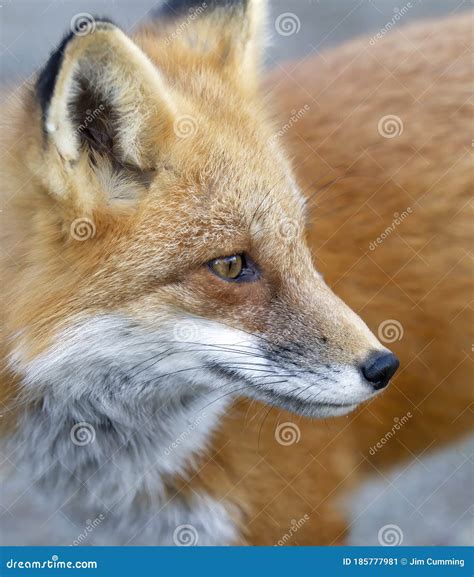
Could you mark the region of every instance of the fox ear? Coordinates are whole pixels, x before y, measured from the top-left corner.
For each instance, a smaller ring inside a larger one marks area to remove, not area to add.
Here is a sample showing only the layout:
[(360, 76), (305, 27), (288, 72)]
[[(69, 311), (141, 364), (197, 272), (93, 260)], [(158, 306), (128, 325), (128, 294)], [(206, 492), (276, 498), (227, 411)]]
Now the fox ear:
[(175, 43), (202, 55), (203, 59), (210, 60), (216, 68), (236, 74), (242, 75), (242, 82), (249, 85), (258, 80), (258, 72), (263, 61), (263, 53), (266, 37), (265, 23), (267, 8), (267, 0), (167, 0), (155, 14), (157, 24), (166, 26), (165, 36), (167, 44)]
[(102, 159), (111, 166), (133, 167), (137, 170), (149, 168), (155, 162), (151, 135), (161, 132), (165, 134), (172, 122), (172, 104), (159, 72), (144, 53), (119, 29), (109, 22), (93, 20), (91, 30), (86, 34), (81, 30), (69, 34), (50, 58), (37, 80), (36, 93), (41, 109), (44, 136), (49, 151), (53, 149), (56, 157), (66, 165), (72, 166), (86, 153), (96, 161)]

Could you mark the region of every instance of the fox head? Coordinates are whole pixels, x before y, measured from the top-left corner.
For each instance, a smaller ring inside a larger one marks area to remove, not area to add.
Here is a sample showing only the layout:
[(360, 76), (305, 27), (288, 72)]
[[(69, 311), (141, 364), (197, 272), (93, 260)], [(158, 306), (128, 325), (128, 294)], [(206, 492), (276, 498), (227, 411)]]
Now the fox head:
[(268, 103), (259, 85), (266, 4), (261, 0), (223, 1), (198, 2), (171, 1), (132, 39), (109, 21), (93, 21), (68, 35), (49, 60), (24, 100), (22, 138), (12, 148), (21, 162), (22, 209), (28, 231), (21, 240), (22, 265), (16, 272), (18, 280), (7, 315), (7, 327), (13, 338), (12, 362), (30, 396), (49, 394), (58, 399), (94, 399), (102, 406), (160, 398), (184, 404), (198, 398), (246, 396), (312, 417), (346, 414), (385, 386), (399, 365), (395, 357), (380, 344), (361, 319), (330, 290), (317, 270), (305, 238), (306, 205), (269, 118)]

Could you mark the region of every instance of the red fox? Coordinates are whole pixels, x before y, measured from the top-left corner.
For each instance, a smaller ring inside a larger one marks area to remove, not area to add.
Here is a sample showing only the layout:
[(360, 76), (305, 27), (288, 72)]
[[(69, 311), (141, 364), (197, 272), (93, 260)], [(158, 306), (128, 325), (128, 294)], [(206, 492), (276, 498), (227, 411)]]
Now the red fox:
[[(323, 61), (311, 61), (278, 74), (270, 83), (285, 122), (289, 111), (303, 110), (288, 130), (275, 121), (261, 78), (265, 12), (264, 0), (196, 2), (171, 0), (131, 38), (109, 21), (91, 19), (67, 35), (31, 85), (24, 86), (6, 108), (2, 154), (4, 321), (3, 421), (5, 446), (4, 541), (16, 544), (208, 545), (288, 543), (289, 524), (298, 526), (298, 544), (341, 543), (347, 523), (336, 506), (340, 491), (357, 479), (370, 457), (359, 458), (398, 419), (411, 410), (415, 417), (398, 433), (413, 451), (424, 449), (433, 422), (445, 436), (467, 430), (468, 377), (465, 322), (469, 283), (465, 254), (468, 223), (465, 209), (471, 184), (468, 100), (470, 31), (463, 19), (446, 22), (443, 36), (430, 25), (408, 31), (409, 47), (393, 34), (369, 50), (364, 40), (339, 50)], [(347, 421), (322, 422), (305, 419), (343, 416), (381, 395), (400, 363), (388, 344), (404, 362), (392, 390)], [(382, 116), (396, 115), (404, 125), (398, 138), (385, 138), (392, 130)], [(384, 241), (388, 215), (397, 219), (392, 236)], [(291, 413), (264, 418), (272, 406)], [(331, 291), (332, 284), (356, 312)], [(436, 54), (425, 63), (422, 48)], [(391, 338), (394, 327), (404, 338)], [(233, 407), (236, 398), (249, 400)]]

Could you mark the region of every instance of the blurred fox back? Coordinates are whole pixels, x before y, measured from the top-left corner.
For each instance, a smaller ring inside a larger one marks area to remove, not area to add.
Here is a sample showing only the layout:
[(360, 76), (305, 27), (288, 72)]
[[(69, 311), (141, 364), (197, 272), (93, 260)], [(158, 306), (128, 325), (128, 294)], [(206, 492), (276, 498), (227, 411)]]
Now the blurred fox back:
[[(472, 64), (471, 58), (473, 17), (471, 12), (444, 21), (412, 26), (378, 40), (364, 38), (324, 56), (286, 67), (276, 80), (276, 92), (283, 118), (294, 110), (308, 110), (287, 132), (288, 146), (312, 208), (311, 242), (314, 255), (329, 284), (367, 321), (371, 329), (401, 357), (401, 369), (389, 391), (360, 410), (352, 425), (359, 448), (375, 462), (393, 463), (395, 458), (412, 458), (413, 454), (453, 438), (472, 427), (472, 260), (469, 251), (472, 246), (472, 193), (474, 189), (473, 153)], [(395, 424), (394, 440), (379, 450), (374, 449)]]
[[(293, 544), (336, 544), (344, 533), (334, 505), (344, 489), (363, 474), (396, 464), (459, 438), (472, 429), (472, 267), (469, 250), (472, 245), (473, 138), (472, 103), (472, 12), (453, 18), (408, 26), (380, 38), (362, 38), (330, 52), (287, 65), (270, 76), (270, 83), (279, 112), (275, 138), (284, 138), (311, 209), (310, 241), (317, 264), (331, 287), (366, 321), (371, 329), (401, 358), (401, 369), (386, 393), (344, 420), (340, 418), (326, 423), (308, 423), (275, 409), (269, 414), (254, 406), (247, 410), (247, 426), (242, 430), (241, 419), (230, 419), (222, 437), (225, 448), (219, 455), (240, 472), (239, 490), (247, 489), (251, 513), (250, 541), (265, 545), (275, 541), (288, 519), (311, 518), (292, 540)], [(288, 421), (298, 425), (298, 442), (288, 449), (274, 441), (277, 426)], [(242, 464), (258, 444), (259, 459), (251, 460), (252, 467)], [(275, 529), (274, 536), (267, 530), (272, 523), (266, 518), (269, 508)]]

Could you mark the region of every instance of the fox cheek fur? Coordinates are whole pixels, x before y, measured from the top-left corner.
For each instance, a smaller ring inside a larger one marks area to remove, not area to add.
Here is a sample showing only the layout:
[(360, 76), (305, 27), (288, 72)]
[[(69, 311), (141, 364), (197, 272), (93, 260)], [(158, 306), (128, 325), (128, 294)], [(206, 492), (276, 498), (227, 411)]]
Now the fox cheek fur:
[[(193, 23), (193, 43), (186, 32), (170, 44), (168, 39), (180, 18), (166, 8), (132, 40), (110, 22), (97, 21), (93, 35), (66, 37), (38, 77), (35, 92), (27, 89), (10, 136), (14, 154), (25, 161), (7, 166), (9, 189), (24, 188), (12, 205), (9, 235), (16, 265), (9, 272), (10, 305), (5, 310), (9, 367), (17, 382), (22, 411), (10, 442), (26, 482), (34, 472), (37, 492), (32, 498), (40, 509), (49, 498), (57, 505), (73, 494), (66, 511), (76, 519), (89, 518), (103, 506), (110, 512), (97, 539), (117, 543), (172, 544), (173, 527), (188, 522), (200, 528), (201, 544), (223, 544), (239, 539), (234, 523), (236, 512), (204, 495), (174, 495), (170, 478), (185, 473), (195, 455), (203, 450), (233, 396), (243, 395), (314, 417), (345, 414), (386, 386), (398, 363), (355, 314), (335, 296), (316, 273), (304, 236), (304, 202), (282, 151), (271, 138), (274, 129), (267, 120), (259, 81), (265, 2), (250, 1), (214, 3)], [(215, 275), (205, 263), (230, 255), (247, 255), (259, 270), (252, 282), (230, 282)], [(93, 440), (87, 444), (74, 436), (81, 425)], [(293, 234), (284, 234), (283, 223), (291, 223)]]
[[(228, 34), (225, 56), (216, 61), (193, 47), (192, 53), (184, 40), (169, 46), (160, 57), (159, 17), (151, 46), (149, 29), (140, 36), (145, 52), (111, 23), (98, 21), (93, 35), (67, 37), (40, 74), (32, 105), (41, 121), (33, 134), (29, 162), (50, 203), (37, 232), (45, 252), (35, 283), (47, 282), (46, 274), (53, 276), (56, 288), (48, 288), (49, 310), (37, 299), (28, 325), (43, 324), (44, 352), (54, 349), (58, 335), (87, 330), (98, 338), (89, 342), (100, 358), (109, 341), (107, 333), (100, 335), (98, 317), (111, 317), (151, 335), (153, 351), (159, 342), (176, 341), (169, 328), (184, 315), (201, 328), (195, 333), (207, 352), (191, 356), (178, 341), (174, 361), (195, 357), (205, 365), (234, 361), (234, 381), (244, 376), (242, 394), (259, 395), (262, 390), (266, 400), (280, 402), (279, 394), (308, 387), (307, 413), (319, 414), (318, 405), (354, 406), (374, 394), (372, 384), (365, 379), (362, 367), (374, 353), (387, 354), (367, 328), (317, 278), (301, 234), (304, 227), (303, 201), (281, 152), (269, 140), (270, 129), (262, 113), (257, 79), (239, 85), (239, 72), (251, 79), (257, 75), (260, 47), (254, 34), (263, 9), (261, 1), (216, 9), (198, 20), (197, 29), (224, 20)], [(206, 259), (247, 251), (262, 270), (262, 280), (242, 286), (221, 283), (198, 271)], [(265, 357), (270, 374), (284, 363), (301, 364), (308, 372), (287, 375), (287, 382), (267, 390), (261, 373), (242, 366), (243, 349), (223, 352), (222, 347), (241, 341), (248, 347), (272, 349)], [(309, 345), (297, 354), (282, 354), (285, 334), (295, 347), (304, 340)], [(200, 67), (201, 74), (190, 86), (184, 85), (191, 65)], [(288, 238), (278, 230), (286, 220), (295, 226), (294, 238)], [(151, 372), (146, 365), (140, 375), (153, 379), (165, 365), (166, 359)], [(179, 381), (203, 380), (201, 368), (198, 376), (183, 371)], [(183, 118), (192, 124), (190, 135), (182, 131)], [(172, 81), (164, 75), (174, 57)], [(127, 375), (125, 355), (120, 355), (121, 369)], [(54, 250), (61, 248), (62, 260), (57, 262)], [(215, 52), (224, 50), (216, 38)], [(282, 158), (275, 168), (275, 153)], [(222, 324), (223, 339), (216, 334)], [(68, 272), (72, 267), (81, 280)], [(223, 137), (219, 127), (229, 128)], [(255, 386), (244, 387), (253, 378)], [(67, 347), (67, 336), (59, 337)], [(162, 27), (168, 17), (164, 12)]]

